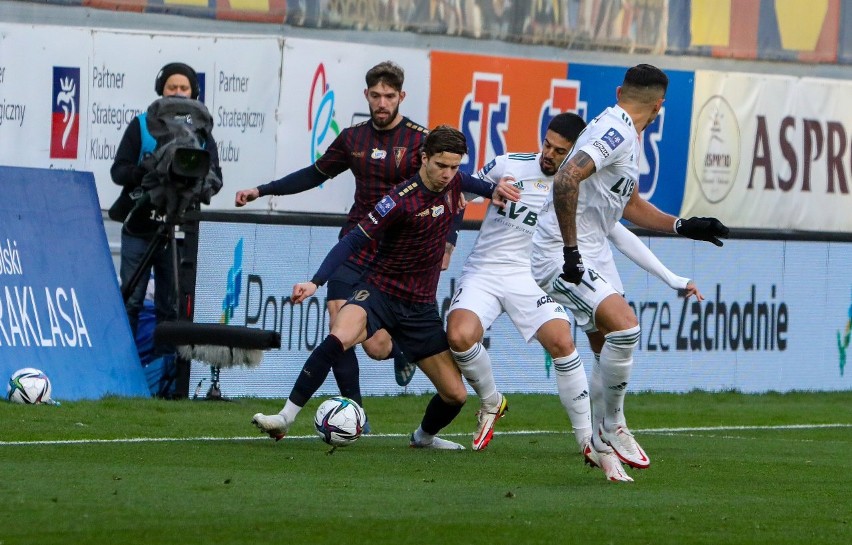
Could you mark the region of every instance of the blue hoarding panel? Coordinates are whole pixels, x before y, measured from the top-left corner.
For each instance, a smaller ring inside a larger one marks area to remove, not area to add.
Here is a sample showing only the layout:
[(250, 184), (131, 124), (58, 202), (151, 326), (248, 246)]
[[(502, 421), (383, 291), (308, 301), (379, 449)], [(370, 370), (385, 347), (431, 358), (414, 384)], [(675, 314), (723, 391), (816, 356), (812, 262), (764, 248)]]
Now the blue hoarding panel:
[(148, 396), (149, 392), (132, 337), (107, 243), (92, 173), (23, 168), (0, 167), (0, 377), (4, 382), (19, 368), (34, 367), (46, 372), (53, 385), (53, 398), (61, 400), (99, 398), (105, 395)]

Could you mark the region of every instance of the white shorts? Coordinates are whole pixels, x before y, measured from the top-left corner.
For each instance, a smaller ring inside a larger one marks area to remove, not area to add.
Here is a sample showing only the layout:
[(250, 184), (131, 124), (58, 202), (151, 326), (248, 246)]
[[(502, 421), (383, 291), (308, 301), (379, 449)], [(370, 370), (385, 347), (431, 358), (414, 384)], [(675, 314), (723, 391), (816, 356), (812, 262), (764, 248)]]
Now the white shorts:
[[(595, 313), (601, 302), (609, 296), (613, 294), (623, 295), (620, 278), (613, 261), (596, 264), (606, 272), (587, 267), (580, 285), (575, 285), (560, 278), (562, 272), (563, 258), (560, 254), (557, 259), (534, 250), (531, 257), (531, 263), (533, 275), (538, 285), (556, 301), (563, 305), (572, 312), (578, 326), (587, 332), (597, 331), (594, 319)], [(614, 275), (614, 282), (608, 282), (606, 275)]]
[(459, 281), (459, 286), (455, 293), (449, 310), (465, 309), (477, 314), (484, 329), (488, 329), (502, 312), (506, 313), (527, 342), (531, 342), (540, 327), (552, 319), (561, 319), (570, 323), (570, 319), (564, 308), (541, 290), (529, 273), (512, 273), (505, 275), (495, 275), (493, 270), (487, 273), (463, 274)]

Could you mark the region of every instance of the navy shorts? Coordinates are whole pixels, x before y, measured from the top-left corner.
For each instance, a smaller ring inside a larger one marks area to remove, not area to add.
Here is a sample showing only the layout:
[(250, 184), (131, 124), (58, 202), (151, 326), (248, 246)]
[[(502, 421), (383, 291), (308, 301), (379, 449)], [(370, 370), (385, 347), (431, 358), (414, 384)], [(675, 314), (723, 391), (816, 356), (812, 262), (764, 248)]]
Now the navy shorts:
[(417, 303), (407, 302), (383, 293), (372, 284), (362, 282), (357, 285), (346, 304), (358, 305), (367, 312), (367, 333), (369, 338), (382, 328), (387, 330), (409, 361), (415, 362), (450, 349), (436, 303)]
[(352, 294), (356, 285), (360, 282), (360, 278), (366, 270), (365, 266), (355, 264), (350, 261), (346, 261), (336, 269), (327, 282), (327, 296), (328, 300), (348, 300)]

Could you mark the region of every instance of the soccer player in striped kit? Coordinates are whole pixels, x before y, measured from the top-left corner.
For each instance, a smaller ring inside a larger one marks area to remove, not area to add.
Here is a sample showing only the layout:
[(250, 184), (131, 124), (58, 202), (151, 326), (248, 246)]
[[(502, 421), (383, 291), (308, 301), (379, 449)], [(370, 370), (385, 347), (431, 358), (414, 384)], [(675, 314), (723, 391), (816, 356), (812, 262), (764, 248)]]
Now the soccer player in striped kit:
[[(354, 174), (356, 184), (354, 200), (340, 233), (341, 238), (355, 226), (393, 186), (414, 176), (420, 167), (420, 150), (428, 130), (399, 113), (399, 107), (406, 95), (403, 89), (404, 73), (401, 67), (389, 60), (376, 65), (366, 73), (366, 88), (364, 92), (370, 111), (370, 120), (343, 129), (320, 158), (314, 164), (259, 187), (237, 191), (235, 205), (240, 207), (260, 197), (270, 195), (292, 195), (317, 187), (324, 182), (348, 170)], [(335, 271), (328, 284), (328, 308), (330, 327), (334, 324), (339, 310), (345, 302), (376, 250), (377, 242), (371, 242), (352, 255), (346, 263)], [(373, 359), (382, 360), (393, 356), (397, 383), (402, 387), (409, 383), (416, 368), (393, 343), (387, 332), (379, 332), (363, 344), (364, 349)], [(334, 374), (341, 394), (361, 404), (358, 360), (353, 348), (345, 354), (345, 364), (334, 367)], [(455, 230), (447, 241), (452, 246), (455, 242)]]
[(437, 389), (437, 394), (430, 400), (420, 426), (410, 437), (410, 446), (417, 448), (464, 449), (462, 445), (436, 437), (439, 431), (453, 420), (466, 400), (466, 389), (450, 352), (436, 300), (436, 292), (447, 235), (453, 225), (453, 217), (462, 204), (462, 191), (493, 198), (498, 206), (519, 196), (517, 189), (507, 182), (492, 183), (459, 171), (460, 162), (467, 150), (465, 136), (453, 127), (439, 126), (428, 134), (421, 155), (422, 163), (417, 175), (395, 187), (350, 231), (332, 249), (311, 281), (294, 285), (292, 300), (296, 304), (311, 296), (348, 257), (373, 241), (379, 241), (377, 253), (352, 295), (341, 309), (330, 333), (309, 357), (284, 408), (276, 415), (256, 414), (252, 420), (254, 425), (275, 439), (283, 437), (305, 403), (323, 383), (315, 377), (316, 371), (340, 365), (347, 350), (383, 329), (387, 330), (399, 344), (410, 361), (415, 361)]

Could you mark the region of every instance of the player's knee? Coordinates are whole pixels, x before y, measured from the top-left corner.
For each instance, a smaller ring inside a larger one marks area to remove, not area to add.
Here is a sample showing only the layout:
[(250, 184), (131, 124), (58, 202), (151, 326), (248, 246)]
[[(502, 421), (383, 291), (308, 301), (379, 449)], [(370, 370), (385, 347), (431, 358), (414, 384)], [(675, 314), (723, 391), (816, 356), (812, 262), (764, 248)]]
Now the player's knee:
[(613, 331), (605, 335), (605, 345), (611, 350), (631, 354), (640, 341), (641, 331), (640, 326), (636, 325), (627, 329), (617, 331)]
[(466, 401), (467, 393), (462, 383), (458, 383), (460, 387), (454, 386), (450, 388), (445, 388), (441, 391), (437, 392), (446, 403), (453, 405), (463, 405)]
[(563, 336), (559, 336), (549, 337), (543, 344), (552, 358), (566, 357), (576, 351), (576, 347), (571, 337), (569, 336)]
[(454, 327), (447, 330), (447, 339), (452, 351), (457, 352), (465, 352), (475, 345), (479, 340), (473, 332), (464, 328)]

